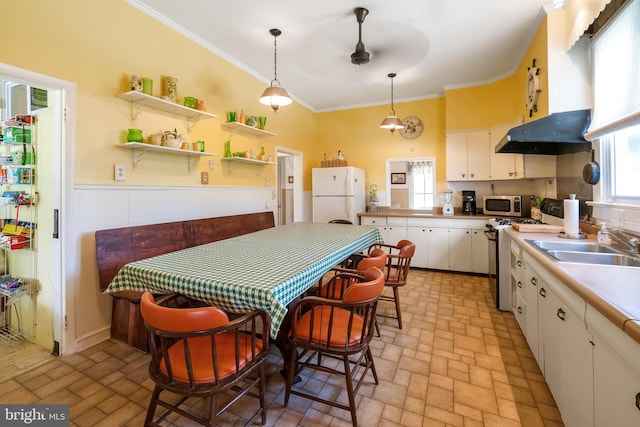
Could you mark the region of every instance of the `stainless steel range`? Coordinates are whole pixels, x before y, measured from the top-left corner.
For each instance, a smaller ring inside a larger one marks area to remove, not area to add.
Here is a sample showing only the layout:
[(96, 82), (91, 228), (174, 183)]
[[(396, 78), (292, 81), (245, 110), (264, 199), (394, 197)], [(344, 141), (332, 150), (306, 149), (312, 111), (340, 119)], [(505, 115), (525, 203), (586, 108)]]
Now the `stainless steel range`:
[(505, 231), (509, 227), (514, 223), (523, 224), (530, 224), (541, 223), (541, 221), (529, 218), (502, 217), (489, 219), (485, 233), (489, 242), (489, 284), (490, 290), (496, 302), (496, 306), (499, 310), (506, 311), (512, 311), (512, 293), (510, 277), (510, 259), (511, 255), (510, 244), (510, 239)]

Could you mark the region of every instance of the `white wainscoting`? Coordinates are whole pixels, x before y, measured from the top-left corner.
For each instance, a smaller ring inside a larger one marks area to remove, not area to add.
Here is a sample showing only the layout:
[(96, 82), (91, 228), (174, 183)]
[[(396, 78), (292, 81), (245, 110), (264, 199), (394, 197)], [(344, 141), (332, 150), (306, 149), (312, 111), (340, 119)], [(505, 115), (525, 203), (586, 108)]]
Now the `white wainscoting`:
[(66, 194), (68, 212), (62, 212), (62, 222), (61, 232), (63, 236), (65, 265), (63, 274), (66, 292), (67, 338), (64, 348), (66, 354), (77, 352), (110, 337), (111, 298), (100, 293), (99, 287), (94, 235), (97, 230), (164, 222), (268, 211), (276, 212), (275, 188), (197, 186), (191, 187), (115, 186), (87, 185), (75, 185), (71, 194)]

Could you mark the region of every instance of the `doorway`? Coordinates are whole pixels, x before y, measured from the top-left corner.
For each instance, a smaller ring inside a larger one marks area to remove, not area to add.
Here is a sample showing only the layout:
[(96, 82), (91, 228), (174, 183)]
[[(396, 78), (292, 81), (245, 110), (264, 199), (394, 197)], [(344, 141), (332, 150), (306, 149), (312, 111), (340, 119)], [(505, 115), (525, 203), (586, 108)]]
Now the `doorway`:
[[(73, 84), (0, 63), (0, 80), (7, 83), (3, 87), (14, 88), (14, 94), (25, 91), (27, 110), (22, 113), (13, 107), (16, 103), (7, 106), (7, 93), (3, 91), (3, 119), (10, 119), (18, 114), (24, 114), (35, 117), (31, 137), (33, 141), (30, 150), (35, 160), (30, 166), (31, 181), (27, 180), (33, 203), (30, 207), (29, 222), (33, 223), (34, 231), (31, 244), (20, 251), (11, 251), (10, 255), (18, 264), (11, 266), (30, 283), (30, 292), (20, 304), (27, 314), (21, 320), (21, 326), (26, 332), (24, 338), (55, 355), (64, 354), (65, 336), (64, 320), (66, 309), (66, 290), (63, 285), (62, 260), (62, 242), (58, 234), (64, 186), (63, 173), (70, 176), (72, 172), (66, 171), (63, 151), (65, 135), (69, 135), (69, 125), (65, 120), (65, 112), (74, 93)], [(3, 186), (2, 191), (23, 191), (14, 184), (15, 189), (8, 185)], [(30, 263), (25, 273), (24, 263)]]
[(303, 187), (302, 170), (302, 153), (297, 151), (281, 147), (276, 147), (277, 163), (277, 225), (279, 226), (303, 220), (302, 205), (302, 191)]

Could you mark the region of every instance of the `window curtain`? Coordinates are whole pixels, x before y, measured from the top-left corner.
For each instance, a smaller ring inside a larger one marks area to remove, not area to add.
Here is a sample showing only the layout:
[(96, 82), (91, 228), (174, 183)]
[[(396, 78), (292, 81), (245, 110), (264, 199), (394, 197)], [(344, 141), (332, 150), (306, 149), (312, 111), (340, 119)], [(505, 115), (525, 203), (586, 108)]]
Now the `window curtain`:
[(566, 33), (567, 51), (569, 51), (578, 40), (585, 32), (588, 28), (604, 9), (607, 4), (612, 0), (571, 0), (565, 10), (565, 21)]
[(585, 138), (590, 141), (605, 135), (640, 123), (640, 0), (632, 0), (624, 10), (616, 17), (608, 28), (593, 41), (593, 68), (594, 106), (592, 122), (589, 131), (585, 134)]
[(408, 161), (408, 173), (412, 175), (423, 175), (431, 172), (432, 165), (433, 161)]

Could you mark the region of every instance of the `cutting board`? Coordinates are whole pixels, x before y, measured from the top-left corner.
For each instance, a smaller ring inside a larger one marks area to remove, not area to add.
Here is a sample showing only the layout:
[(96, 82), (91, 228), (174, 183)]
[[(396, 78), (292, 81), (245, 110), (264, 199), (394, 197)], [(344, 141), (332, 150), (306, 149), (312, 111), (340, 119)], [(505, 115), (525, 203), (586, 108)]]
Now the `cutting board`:
[(564, 226), (559, 225), (541, 224), (512, 224), (512, 228), (513, 228), (517, 231), (524, 233), (530, 232), (531, 233), (558, 233), (564, 230)]

